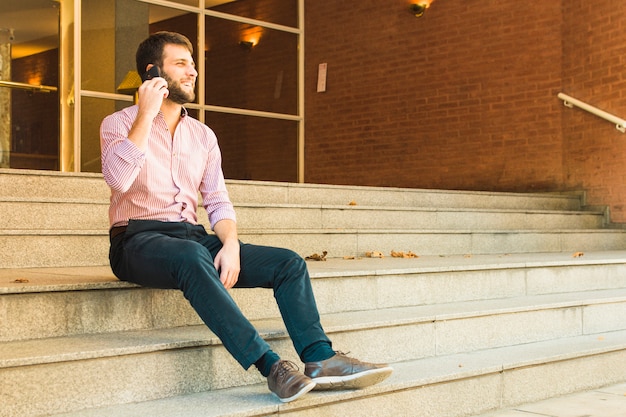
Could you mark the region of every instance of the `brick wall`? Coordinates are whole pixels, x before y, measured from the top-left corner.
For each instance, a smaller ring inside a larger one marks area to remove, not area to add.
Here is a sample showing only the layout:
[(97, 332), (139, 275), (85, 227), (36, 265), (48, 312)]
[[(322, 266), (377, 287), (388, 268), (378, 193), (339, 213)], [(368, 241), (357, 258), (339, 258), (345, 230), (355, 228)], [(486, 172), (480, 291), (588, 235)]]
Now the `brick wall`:
[[(613, 1), (586, 2), (578, 0), (563, 1), (563, 92), (622, 118), (626, 118), (626, 79), (624, 75), (626, 68), (626, 3)], [(563, 138), (565, 187), (588, 190), (588, 203), (610, 205), (612, 220), (616, 222), (626, 222), (626, 134), (620, 132), (610, 123), (580, 110), (568, 110), (563, 112)]]
[[(422, 18), (416, 18), (408, 12), (409, 0), (344, 0), (329, 7), (327, 3), (309, 0), (306, 5), (306, 182), (456, 189), (528, 191), (560, 189), (563, 185), (561, 120), (562, 108), (556, 97), (561, 85), (561, 3), (556, 1), (528, 3), (511, 0), (476, 2), (461, 0), (437, 0)], [(328, 62), (327, 93), (316, 93), (317, 65)]]
[[(555, 95), (561, 91), (626, 119), (626, 82), (624, 71), (626, 56), (626, 3), (608, 0), (593, 2), (570, 0), (528, 3), (511, 0), (472, 2), (460, 0), (437, 0), (422, 18), (416, 19), (405, 10), (411, 1), (345, 0), (329, 8), (325, 2), (307, 0), (306, 5), (306, 182), (434, 188), (515, 191), (587, 190), (589, 205), (609, 205), (613, 222), (626, 222), (626, 136), (609, 123), (583, 111), (566, 109)], [(316, 93), (317, 65), (328, 62), (328, 92)]]

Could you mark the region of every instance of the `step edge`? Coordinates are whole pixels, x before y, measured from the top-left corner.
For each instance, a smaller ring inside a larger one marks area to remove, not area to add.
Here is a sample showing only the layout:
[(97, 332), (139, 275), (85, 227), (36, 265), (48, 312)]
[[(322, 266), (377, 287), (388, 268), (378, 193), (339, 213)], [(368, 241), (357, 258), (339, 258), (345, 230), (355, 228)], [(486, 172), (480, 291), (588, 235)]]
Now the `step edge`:
[[(0, 369), (84, 360), (198, 347), (221, 346), (221, 341), (203, 324), (170, 328), (121, 331), (106, 333), (77, 335), (4, 342), (0, 346), (5, 352), (0, 359)], [(509, 300), (501, 299), (461, 302), (448, 304), (400, 307), (363, 311), (335, 313), (322, 316), (322, 322), (332, 318), (340, 318), (343, 323), (323, 325), (328, 334), (395, 327), (481, 317), (492, 315), (502, 315), (559, 309), (581, 308), (593, 305), (616, 303), (626, 303), (626, 288), (619, 291), (607, 290), (593, 292), (593, 298), (585, 297), (584, 294), (570, 293), (545, 296), (516, 297), (520, 303), (516, 306), (511, 306)], [(251, 321), (265, 340), (277, 340), (289, 337), (280, 318), (271, 318)], [(393, 313), (395, 318), (391, 320), (372, 316), (378, 316), (380, 312)], [(51, 354), (50, 345), (55, 342), (63, 342), (58, 348), (58, 353)], [(446, 306), (450, 311), (428, 312), (437, 308), (442, 309)], [(565, 299), (567, 295), (572, 295), (574, 299)], [(506, 302), (507, 306), (499, 305)]]
[[(519, 347), (501, 348), (504, 355), (495, 355), (490, 351), (456, 354), (440, 357), (434, 357), (402, 362), (390, 363), (395, 370), (390, 378), (382, 383), (362, 390), (346, 391), (314, 392), (293, 403), (281, 404), (271, 395), (264, 383), (203, 392), (130, 404), (120, 404), (59, 414), (54, 416), (77, 417), (100, 417), (112, 415), (123, 415), (129, 417), (139, 417), (152, 410), (162, 410), (164, 405), (178, 402), (184, 400), (183, 408), (173, 406), (177, 411), (190, 416), (194, 415), (232, 417), (252, 417), (311, 409), (344, 401), (358, 400), (360, 398), (384, 395), (477, 377), (506, 373), (520, 368), (549, 365), (558, 361), (569, 361), (626, 350), (626, 331), (610, 334), (618, 340), (609, 346), (579, 348), (575, 351), (570, 350), (572, 346), (579, 346), (581, 341), (592, 344), (589, 338), (569, 338), (562, 343), (568, 347), (552, 347), (557, 353), (518, 360)], [(206, 408), (200, 408), (207, 404), (221, 404), (220, 410), (210, 414)], [(486, 365), (477, 365), (472, 368), (462, 365), (470, 358), (478, 362), (486, 361)], [(536, 343), (537, 350), (541, 350), (541, 346), (549, 347), (554, 341)], [(192, 414), (196, 408), (202, 410), (202, 414)]]
[[(392, 261), (396, 265), (384, 265), (390, 258), (377, 259), (373, 258), (353, 259), (332, 259), (325, 262), (307, 261), (310, 279), (338, 278), (368, 276), (381, 276), (404, 274), (418, 274), (509, 269), (534, 269), (583, 266), (620, 265), (626, 262), (626, 251), (610, 251), (608, 252), (588, 252), (581, 255), (568, 252), (488, 255), (454, 255), (430, 256), (403, 259), (397, 258)], [(143, 288), (135, 284), (118, 280), (108, 266), (104, 266), (9, 268), (0, 268), (0, 277), (11, 285), (0, 285), (0, 294), (11, 294), (60, 291), (138, 288)], [(69, 281), (58, 284), (32, 284), (28, 282), (10, 282), (21, 279), (31, 280), (54, 279), (62, 276)], [(446, 265), (415, 265), (429, 258), (450, 262)], [(532, 260), (533, 255), (545, 257), (562, 257), (562, 259)], [(93, 277), (87, 282), (75, 282), (82, 277)], [(358, 265), (362, 261), (371, 262), (368, 266)], [(452, 264), (459, 261), (465, 264)], [(398, 266), (401, 261), (404, 265)]]

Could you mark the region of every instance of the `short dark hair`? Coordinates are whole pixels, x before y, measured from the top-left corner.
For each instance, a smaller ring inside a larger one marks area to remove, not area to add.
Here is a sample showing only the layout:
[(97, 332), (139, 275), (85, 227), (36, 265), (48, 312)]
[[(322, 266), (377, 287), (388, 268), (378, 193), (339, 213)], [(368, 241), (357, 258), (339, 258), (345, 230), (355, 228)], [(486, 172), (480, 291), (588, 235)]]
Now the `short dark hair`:
[(179, 33), (164, 31), (159, 31), (151, 35), (139, 44), (136, 54), (136, 64), (138, 73), (143, 74), (146, 70), (147, 64), (153, 64), (162, 69), (163, 59), (163, 51), (165, 45), (170, 44), (180, 45), (186, 47), (193, 55), (193, 45), (187, 37)]

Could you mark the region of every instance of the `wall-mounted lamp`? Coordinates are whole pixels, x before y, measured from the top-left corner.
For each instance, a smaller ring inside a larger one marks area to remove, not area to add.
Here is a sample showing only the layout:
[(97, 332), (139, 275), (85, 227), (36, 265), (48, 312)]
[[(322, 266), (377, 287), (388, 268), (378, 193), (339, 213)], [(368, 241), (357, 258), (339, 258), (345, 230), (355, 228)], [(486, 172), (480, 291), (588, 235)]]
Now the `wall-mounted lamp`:
[(411, 4), (409, 8), (412, 13), (417, 17), (421, 17), (424, 13), (430, 6), (430, 4), (435, 0), (423, 0), (416, 3)]
[(239, 42), (239, 44), (242, 48), (247, 50), (250, 51), (255, 45), (256, 44), (252, 41), (247, 41), (243, 40)]
[(263, 28), (258, 26), (251, 26), (244, 29), (241, 33), (239, 39), (239, 45), (244, 49), (250, 51), (257, 45), (258, 45), (263, 34)]

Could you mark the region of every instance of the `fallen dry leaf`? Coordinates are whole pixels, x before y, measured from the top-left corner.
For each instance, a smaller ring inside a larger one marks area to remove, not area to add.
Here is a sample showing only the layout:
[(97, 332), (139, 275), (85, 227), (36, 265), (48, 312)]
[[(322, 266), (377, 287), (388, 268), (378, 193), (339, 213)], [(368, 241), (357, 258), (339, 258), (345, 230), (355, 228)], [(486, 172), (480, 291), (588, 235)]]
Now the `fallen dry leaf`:
[(305, 260), (323, 261), (327, 261), (326, 260), (327, 251), (323, 251), (322, 254), (322, 255), (315, 253), (311, 255), (306, 257)]
[(464, 258), (470, 258), (473, 256), (470, 254), (466, 254), (465, 253)]
[(356, 201), (352, 200), (348, 205), (352, 206), (356, 206), (357, 205)]
[(584, 256), (584, 253), (582, 252), (576, 252), (571, 256), (574, 257), (580, 257)]
[(11, 282), (16, 283), (27, 283), (30, 281), (27, 279), (23, 278), (19, 278)]
[(393, 257), (402, 258), (417, 258), (420, 256), (418, 256), (414, 253), (410, 251), (406, 252), (400, 251), (396, 251), (392, 250), (391, 252), (391, 256)]
[(357, 258), (354, 256), (344, 256), (343, 259), (346, 260), (353, 260)]
[(378, 251), (369, 251), (367, 252), (366, 253), (366, 257), (375, 258), (384, 258), (384, 254)]

